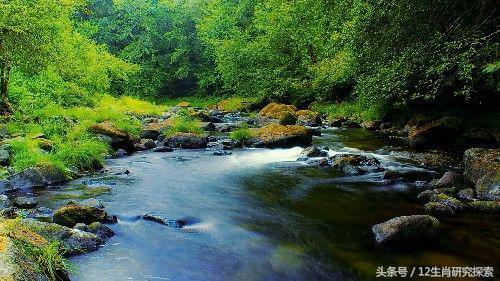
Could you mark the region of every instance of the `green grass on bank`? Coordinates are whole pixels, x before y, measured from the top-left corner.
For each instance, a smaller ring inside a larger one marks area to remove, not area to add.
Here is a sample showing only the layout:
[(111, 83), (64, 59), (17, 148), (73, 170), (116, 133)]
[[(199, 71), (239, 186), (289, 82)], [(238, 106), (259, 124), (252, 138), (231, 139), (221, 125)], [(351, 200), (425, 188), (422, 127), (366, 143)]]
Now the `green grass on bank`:
[[(79, 106), (65, 108), (58, 105), (52, 104), (31, 112), (19, 111), (9, 119), (5, 125), (5, 130), (15, 138), (3, 141), (9, 149), (11, 155), (10, 164), (17, 172), (30, 167), (42, 165), (49, 165), (63, 171), (70, 169), (87, 170), (103, 165), (105, 156), (110, 152), (108, 145), (89, 132), (88, 128), (93, 124), (105, 121), (112, 122), (117, 128), (136, 136), (140, 131), (141, 123), (138, 117), (158, 115), (166, 110), (166, 107), (128, 97), (115, 98), (107, 95), (103, 95), (96, 99), (92, 107)], [(40, 134), (44, 136), (47, 140), (38, 138)]]
[(368, 121), (379, 120), (383, 118), (384, 111), (380, 108), (376, 107), (365, 107), (362, 103), (358, 102), (344, 102), (340, 103), (314, 103), (311, 105), (311, 109), (318, 112), (325, 114), (331, 118), (335, 118), (344, 117), (352, 118), (359, 121)]

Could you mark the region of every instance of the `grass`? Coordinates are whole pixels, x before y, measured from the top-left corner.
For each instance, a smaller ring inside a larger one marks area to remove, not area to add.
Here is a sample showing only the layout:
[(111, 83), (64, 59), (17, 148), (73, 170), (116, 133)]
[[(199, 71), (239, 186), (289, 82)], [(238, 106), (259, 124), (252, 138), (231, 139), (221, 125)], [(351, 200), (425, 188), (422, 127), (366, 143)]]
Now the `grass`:
[(36, 271), (45, 275), (47, 279), (53, 281), (60, 280), (60, 273), (64, 274), (73, 268), (73, 266), (69, 261), (64, 258), (64, 252), (61, 243), (58, 241), (48, 241), (33, 230), (21, 225), (19, 219), (7, 220), (0, 222), (2, 224), (4, 231), (3, 235), (11, 238), (23, 262), (28, 261), (34, 264)]
[(260, 99), (256, 98), (230, 97), (232, 98), (225, 99), (218, 102), (217, 107), (219, 110), (231, 112), (244, 111), (250, 111), (255, 104), (260, 102)]
[(192, 116), (190, 116), (188, 110), (182, 110), (184, 111), (179, 111), (177, 116), (170, 118), (170, 125), (165, 134), (167, 135), (172, 135), (176, 133), (187, 133), (202, 134), (203, 132), (200, 120)]
[(232, 131), (229, 136), (231, 140), (235, 141), (239, 143), (244, 143), (254, 136), (253, 135), (247, 124), (245, 124)]
[[(109, 153), (109, 146), (100, 140), (87, 129), (94, 124), (107, 121), (113, 124), (118, 129), (135, 136), (139, 134), (142, 124), (138, 117), (156, 116), (165, 111), (166, 107), (128, 97), (115, 98), (108, 95), (103, 95), (96, 98), (92, 107), (78, 106), (65, 108), (55, 104), (50, 104), (42, 108), (27, 112), (20, 110), (12, 117), (6, 125), (6, 131), (20, 136), (10, 141), (11, 153), (11, 165), (17, 172), (30, 167), (41, 165), (51, 165), (63, 171), (73, 168), (81, 170), (91, 170), (104, 164), (105, 155)], [(32, 138), (41, 133), (49, 140), (53, 147), (51, 151), (44, 151), (39, 148), (39, 141)], [(186, 130), (194, 124), (180, 124), (176, 125), (182, 130)]]
[(311, 109), (320, 113), (327, 114), (330, 118), (334, 118), (345, 117), (352, 118), (358, 121), (369, 121), (380, 120), (383, 116), (383, 112), (381, 108), (375, 107), (367, 107), (363, 105), (359, 102), (343, 102), (341, 103), (336, 103), (332, 104), (326, 103), (316, 103), (312, 104)]
[(160, 101), (165, 105), (171, 107), (175, 106), (181, 102), (187, 102), (193, 107), (198, 107), (203, 108), (211, 105), (215, 105), (223, 99), (220, 97), (205, 97), (195, 96), (191, 96), (189, 97), (170, 98)]

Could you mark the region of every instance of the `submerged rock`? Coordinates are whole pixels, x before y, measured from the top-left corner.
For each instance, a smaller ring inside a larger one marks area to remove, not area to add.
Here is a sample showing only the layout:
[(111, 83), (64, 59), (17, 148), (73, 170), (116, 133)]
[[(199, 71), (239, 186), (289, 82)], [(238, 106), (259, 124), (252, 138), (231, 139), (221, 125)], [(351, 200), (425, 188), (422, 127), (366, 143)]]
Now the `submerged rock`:
[(485, 200), (500, 200), (500, 149), (494, 149), (472, 148), (464, 152), (464, 176), (469, 180), (476, 184), (476, 191), (478, 198)]
[(440, 224), (436, 218), (428, 215), (413, 215), (409, 216), (402, 216), (394, 218), (382, 223), (373, 226), (372, 230), (375, 236), (375, 240), (380, 244), (398, 241), (406, 241), (428, 239), (437, 236)]
[(105, 222), (108, 216), (107, 212), (102, 209), (90, 206), (82, 205), (70, 202), (66, 205), (56, 210), (53, 217), (54, 222), (61, 225), (72, 227), (78, 223), (90, 224), (94, 222)]
[(199, 149), (207, 147), (208, 140), (206, 136), (189, 133), (177, 133), (173, 135), (166, 138), (164, 142), (164, 146), (173, 147), (185, 149)]
[(76, 229), (94, 234), (98, 237), (103, 240), (105, 240), (111, 237), (115, 234), (113, 230), (112, 230), (107, 226), (99, 222), (95, 222), (89, 225), (86, 225), (82, 223), (79, 223), (72, 228)]
[(252, 140), (253, 146), (259, 147), (276, 148), (288, 148), (298, 146), (310, 146), (312, 142), (312, 136), (308, 130), (304, 126), (296, 125), (291, 126), (287, 126), (276, 124), (270, 124), (260, 128), (252, 130), (255, 136)]
[(224, 150), (220, 150), (213, 152), (213, 155), (220, 156), (225, 156), (232, 155), (232, 152)]
[(378, 166), (381, 164), (380, 163), (376, 158), (368, 156), (363, 155), (349, 154), (338, 154), (333, 156), (332, 155), (331, 159), (334, 164), (334, 165), (341, 166), (345, 165), (360, 166)]
[(165, 146), (161, 146), (157, 147), (151, 150), (153, 152), (172, 152), (174, 151), (173, 148)]

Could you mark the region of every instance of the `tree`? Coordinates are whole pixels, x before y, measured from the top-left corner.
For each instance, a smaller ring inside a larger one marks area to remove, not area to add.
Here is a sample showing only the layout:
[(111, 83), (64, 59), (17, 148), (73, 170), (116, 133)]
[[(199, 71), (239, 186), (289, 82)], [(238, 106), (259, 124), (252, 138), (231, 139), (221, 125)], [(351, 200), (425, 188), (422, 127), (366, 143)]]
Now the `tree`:
[(64, 30), (71, 28), (70, 15), (74, 8), (78, 5), (77, 1), (71, 0), (0, 0), (0, 94), (1, 100), (0, 109), (0, 113), (4, 115), (12, 112), (12, 108), (9, 102), (9, 86), (11, 71), (14, 69), (27, 73), (35, 73), (43, 68), (51, 59), (52, 55), (60, 42), (61, 35)]

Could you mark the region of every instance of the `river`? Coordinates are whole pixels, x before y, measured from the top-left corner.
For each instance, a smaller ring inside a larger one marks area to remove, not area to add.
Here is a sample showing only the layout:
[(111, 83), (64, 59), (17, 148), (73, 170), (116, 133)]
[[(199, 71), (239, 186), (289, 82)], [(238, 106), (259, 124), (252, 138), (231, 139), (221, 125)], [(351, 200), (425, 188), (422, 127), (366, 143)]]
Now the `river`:
[[(389, 140), (374, 133), (358, 130), (329, 130), (314, 141), (319, 146), (328, 146), (330, 155), (341, 152), (375, 156), (384, 167), (415, 174), (419, 177), (412, 181), (388, 183), (382, 179), (382, 173), (377, 171), (357, 176), (341, 176), (327, 169), (297, 161), (301, 148), (268, 150), (264, 149), (248, 149), (234, 150), (231, 156), (214, 156), (210, 150), (177, 150), (171, 153), (139, 153), (129, 157), (110, 160), (108, 164), (112, 169), (126, 168), (131, 174), (113, 176), (93, 175), (79, 179), (60, 189), (45, 191), (40, 197), (45, 206), (56, 207), (73, 198), (97, 197), (105, 206), (107, 211), (118, 216), (118, 223), (109, 226), (117, 233), (99, 251), (71, 258), (77, 268), (71, 279), (83, 281), (128, 280), (373, 280), (378, 266), (454, 265), (459, 266), (494, 266), (500, 257), (500, 232), (500, 224), (497, 216), (466, 215), (442, 220), (443, 228), (439, 239), (416, 244), (381, 247), (375, 245), (371, 231), (372, 225), (400, 215), (423, 214), (423, 209), (416, 199), (418, 180), (436, 177), (437, 172), (417, 164), (412, 155), (397, 145), (397, 140)], [(192, 223), (184, 228), (175, 228), (140, 219), (145, 213), (153, 213), (171, 219), (187, 218)]]

